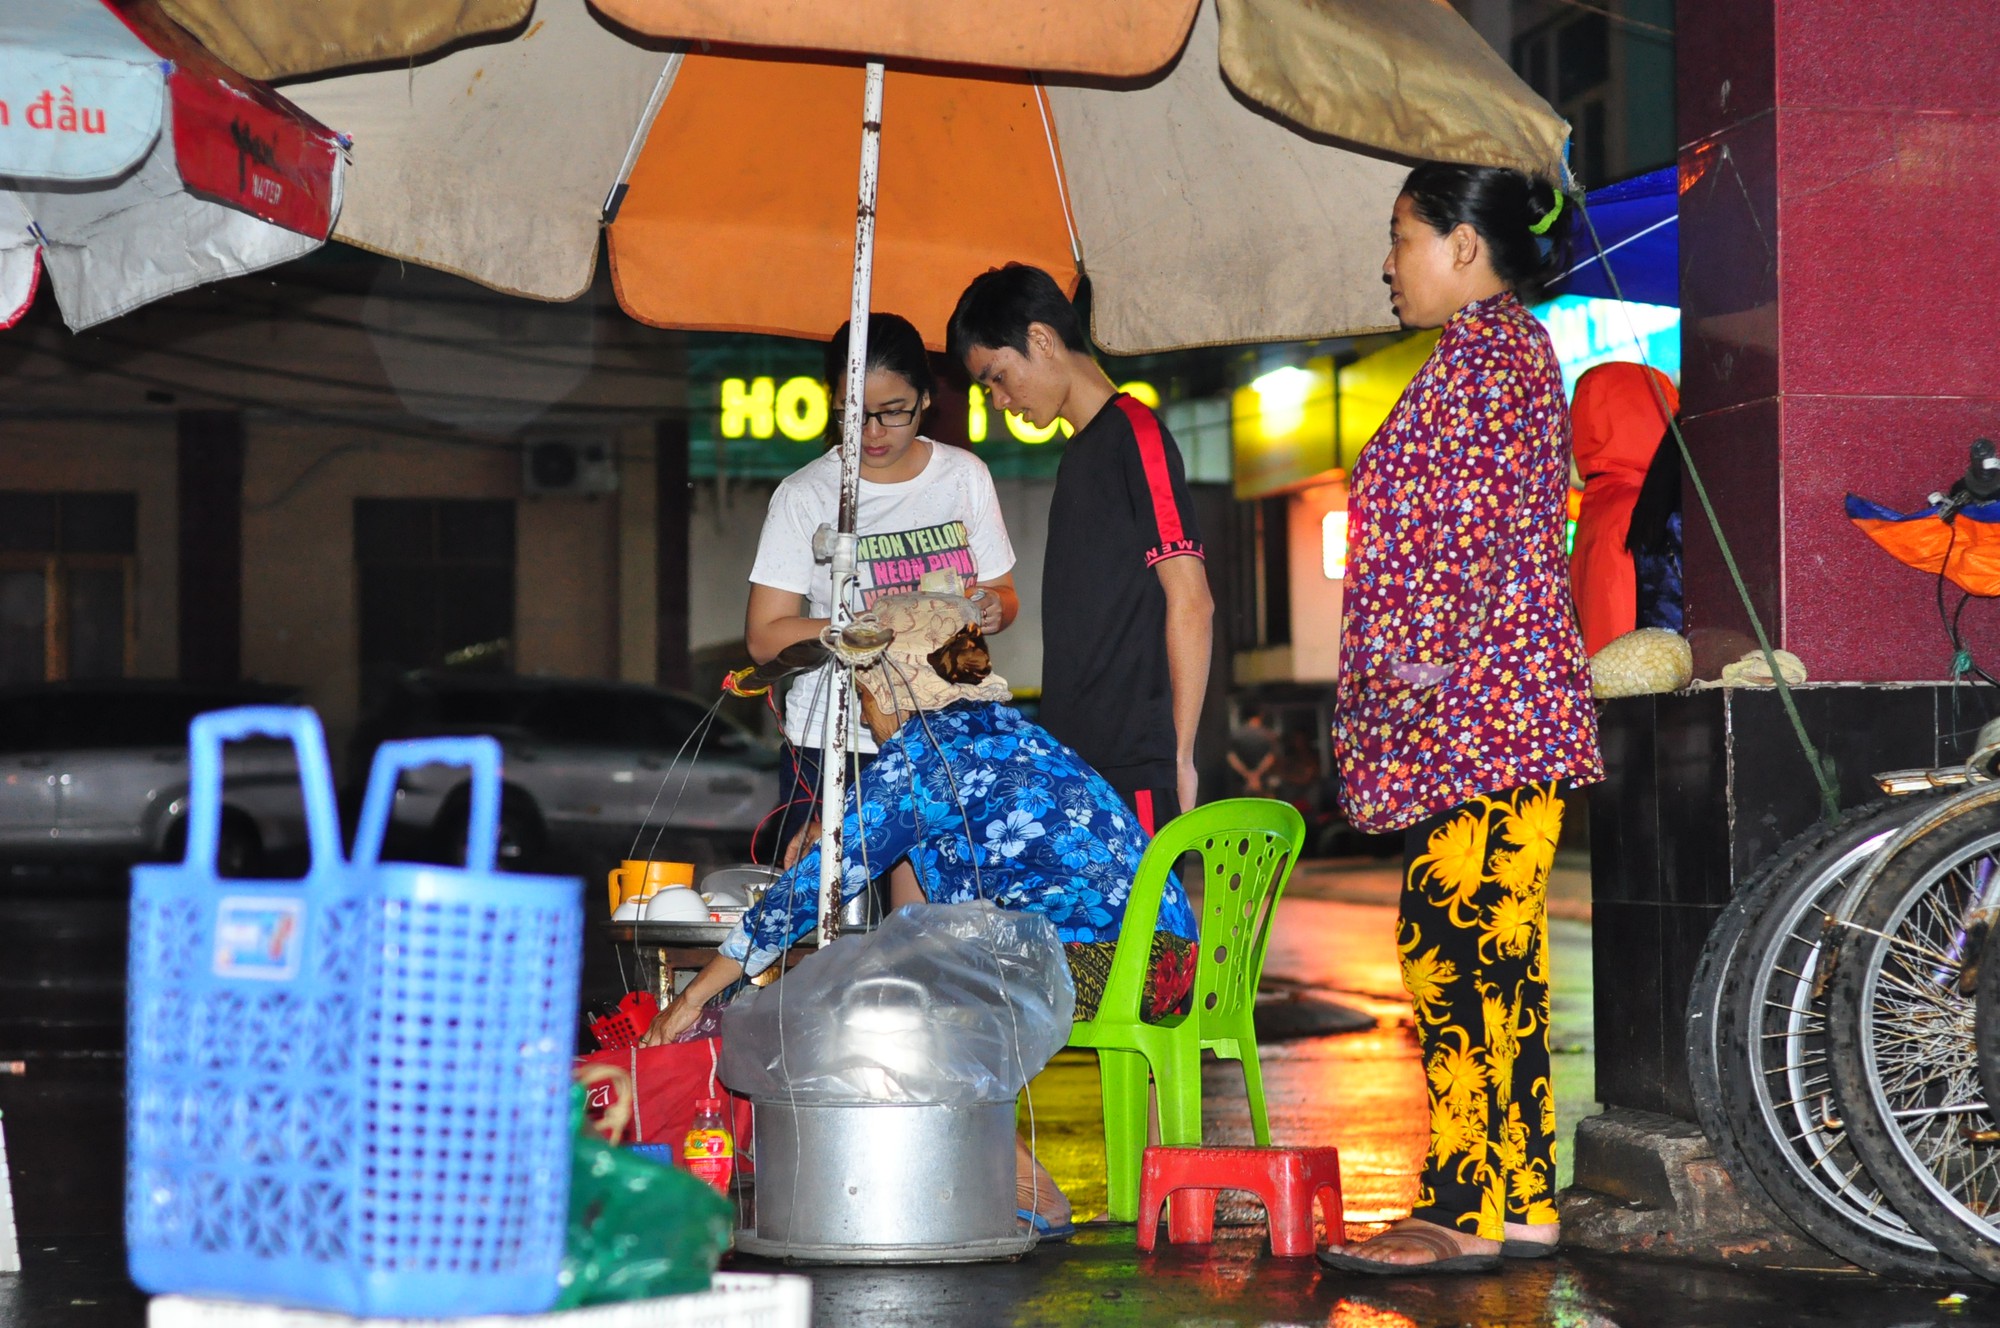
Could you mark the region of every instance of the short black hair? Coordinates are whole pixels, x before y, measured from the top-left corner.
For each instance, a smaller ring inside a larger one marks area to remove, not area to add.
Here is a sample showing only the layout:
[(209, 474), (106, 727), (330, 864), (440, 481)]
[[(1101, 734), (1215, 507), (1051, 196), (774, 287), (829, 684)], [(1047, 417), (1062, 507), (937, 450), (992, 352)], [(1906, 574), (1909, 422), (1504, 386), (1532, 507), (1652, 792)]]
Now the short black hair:
[[(869, 320), (864, 366), (866, 371), (886, 370), (904, 377), (921, 396), (937, 397), (928, 352), (919, 333), (909, 321), (893, 313), (871, 312)], [(851, 323), (842, 324), (827, 345), (824, 362), (825, 378), (830, 394), (845, 385)]]
[[(1535, 290), (1568, 268), (1571, 228), (1577, 206), (1548, 181), (1508, 168), (1429, 162), (1412, 169), (1399, 193), (1408, 197), (1417, 216), (1441, 235), (1447, 235), (1459, 224), (1469, 224), (1487, 245), (1495, 273), (1511, 286)], [(1539, 236), (1530, 228), (1542, 222), (1561, 199), (1560, 211)]]
[(1089, 348), (1080, 319), (1072, 302), (1052, 276), (1040, 268), (1016, 262), (990, 270), (973, 280), (960, 297), (947, 327), (948, 354), (962, 365), (971, 348), (1010, 349), (1026, 355), (1029, 326), (1038, 322), (1051, 328), (1068, 351), (1087, 352)]

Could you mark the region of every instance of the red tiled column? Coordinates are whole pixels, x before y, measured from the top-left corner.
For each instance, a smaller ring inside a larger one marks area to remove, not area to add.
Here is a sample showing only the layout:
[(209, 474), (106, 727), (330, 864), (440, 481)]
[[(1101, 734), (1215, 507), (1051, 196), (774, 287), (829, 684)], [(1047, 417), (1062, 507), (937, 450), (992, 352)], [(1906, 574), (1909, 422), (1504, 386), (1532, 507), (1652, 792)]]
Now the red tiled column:
[[(1677, 18), (1685, 432), (1773, 642), (1800, 655), (1815, 680), (1883, 681), (1946, 678), (1952, 657), (1934, 605), (1934, 579), (1895, 562), (1844, 519), (1841, 500), (1849, 490), (1908, 511), (1961, 472), (1974, 437), (2000, 435), (2000, 247), (1987, 234), (2000, 200), (2000, 5), (1964, 0), (1680, 0)], [(1689, 508), (1688, 627), (1747, 630), (1747, 620), (1699, 511)], [(1988, 667), (2000, 661), (2000, 604), (1976, 602), (1965, 611), (1968, 644)]]

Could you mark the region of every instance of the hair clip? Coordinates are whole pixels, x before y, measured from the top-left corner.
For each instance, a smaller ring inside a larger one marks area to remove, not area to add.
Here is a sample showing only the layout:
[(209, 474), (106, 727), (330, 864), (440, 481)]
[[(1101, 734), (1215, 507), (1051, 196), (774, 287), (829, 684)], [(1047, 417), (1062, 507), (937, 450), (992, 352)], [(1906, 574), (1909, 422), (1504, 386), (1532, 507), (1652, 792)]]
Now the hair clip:
[(1554, 189), (1554, 202), (1551, 208), (1536, 222), (1529, 227), (1531, 233), (1538, 236), (1545, 236), (1562, 213), (1566, 195), (1559, 189)]
[(927, 660), (940, 677), (955, 684), (978, 684), (992, 673), (989, 653), (983, 641), (983, 633), (978, 623), (968, 623), (937, 649), (926, 656)]

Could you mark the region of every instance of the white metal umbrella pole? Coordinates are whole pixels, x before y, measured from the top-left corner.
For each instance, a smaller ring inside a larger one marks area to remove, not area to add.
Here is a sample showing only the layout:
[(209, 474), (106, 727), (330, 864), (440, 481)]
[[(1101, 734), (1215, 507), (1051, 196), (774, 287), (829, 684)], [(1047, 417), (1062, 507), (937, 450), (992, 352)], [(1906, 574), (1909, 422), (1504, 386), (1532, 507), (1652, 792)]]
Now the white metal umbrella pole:
[[(865, 379), (885, 66), (872, 62), (866, 66), (862, 147), (859, 177), (855, 250), (841, 442), (841, 483), (837, 529), (827, 541), (832, 565), (832, 629), (836, 636), (852, 619), (850, 601), (855, 580), (860, 444), (865, 421)], [(845, 763), (855, 731), (853, 667), (836, 651), (832, 665), (834, 686), (825, 718), (821, 795), (822, 817), (818, 938), (823, 946), (837, 934), (842, 884)]]

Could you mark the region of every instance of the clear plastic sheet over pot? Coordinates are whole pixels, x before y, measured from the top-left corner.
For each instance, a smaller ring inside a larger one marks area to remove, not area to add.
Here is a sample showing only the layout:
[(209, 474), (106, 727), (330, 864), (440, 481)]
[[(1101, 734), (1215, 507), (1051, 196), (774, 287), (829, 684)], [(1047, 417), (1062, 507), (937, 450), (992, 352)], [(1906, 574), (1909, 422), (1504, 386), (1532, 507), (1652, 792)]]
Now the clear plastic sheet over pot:
[(1011, 1101), (1069, 1038), (1074, 1015), (1074, 987), (1055, 928), (1046, 917), (979, 904), (911, 904), (893, 914), (872, 934), (845, 936), (801, 962), (779, 982), (741, 997), (723, 1014), (720, 1076), (733, 1092), (758, 1100), (792, 1100), (803, 1104), (936, 1103), (964, 1104)]

